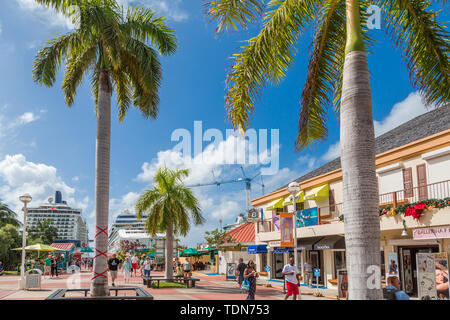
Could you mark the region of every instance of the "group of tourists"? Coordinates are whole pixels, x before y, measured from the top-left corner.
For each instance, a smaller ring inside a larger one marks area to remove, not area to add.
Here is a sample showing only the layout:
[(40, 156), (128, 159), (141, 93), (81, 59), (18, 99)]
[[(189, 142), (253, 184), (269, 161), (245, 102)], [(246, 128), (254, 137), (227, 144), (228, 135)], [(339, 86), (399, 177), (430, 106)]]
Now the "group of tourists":
[(146, 257), (142, 256), (140, 259), (135, 253), (132, 257), (127, 256), (123, 261), (117, 258), (117, 254), (113, 254), (111, 258), (107, 260), (108, 268), (112, 282), (112, 286), (115, 286), (115, 282), (117, 278), (118, 270), (122, 268), (125, 283), (129, 283), (132, 276), (137, 277), (137, 270), (140, 269), (140, 276), (146, 276), (150, 277), (151, 271), (153, 270), (154, 262), (150, 257)]
[[(62, 268), (60, 268), (61, 262), (61, 258), (59, 259), (54, 255), (48, 255), (46, 259), (44, 259), (44, 269), (43, 276), (48, 275), (52, 280), (54, 277), (58, 278), (58, 270)], [(36, 264), (40, 264), (40, 260), (37, 260)], [(37, 265), (36, 268), (38, 268)]]

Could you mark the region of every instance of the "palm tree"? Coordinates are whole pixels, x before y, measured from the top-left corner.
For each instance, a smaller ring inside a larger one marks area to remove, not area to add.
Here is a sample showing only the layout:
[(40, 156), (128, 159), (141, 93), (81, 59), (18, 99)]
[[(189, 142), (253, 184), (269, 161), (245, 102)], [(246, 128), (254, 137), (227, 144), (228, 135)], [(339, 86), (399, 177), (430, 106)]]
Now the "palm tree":
[(32, 239), (37, 239), (41, 240), (39, 242), (47, 245), (51, 245), (58, 236), (58, 230), (56, 227), (52, 226), (52, 220), (48, 219), (47, 219), (42, 222), (39, 220), (37, 224), (34, 228), (28, 230)]
[(293, 63), (298, 40), (312, 23), (315, 27), (314, 36), (306, 81), (302, 94), (298, 130), (295, 146), (298, 151), (327, 138), (326, 116), (329, 105), (333, 105), (340, 119), (341, 162), (343, 175), (343, 195), (345, 218), (345, 233), (347, 252), (347, 267), (349, 275), (349, 299), (380, 299), (382, 295), (377, 276), (374, 285), (368, 285), (372, 279), (369, 266), (380, 266), (380, 234), (378, 214), (378, 193), (375, 169), (375, 143), (367, 53), (373, 43), (366, 26), (370, 5), (375, 4), (380, 8), (385, 20), (385, 30), (404, 58), (414, 87), (418, 88), (427, 104), (443, 105), (450, 100), (449, 53), (448, 32), (436, 19), (437, 13), (430, 7), (430, 0), (271, 0), (266, 4), (264, 0), (214, 0), (206, 3), (207, 16), (218, 21), (217, 32), (245, 27), (256, 20), (267, 9), (262, 30), (233, 56), (234, 63), (228, 77), (229, 87), (225, 102), (229, 117), (234, 127), (245, 131), (263, 88), (270, 82), (277, 84), (282, 80)]
[[(131, 105), (137, 106), (145, 118), (157, 118), (159, 99), (158, 90), (161, 84), (161, 67), (158, 52), (163, 55), (173, 54), (177, 47), (174, 31), (166, 25), (165, 18), (157, 16), (153, 10), (140, 8), (128, 9), (125, 15), (115, 0), (35, 0), (39, 3), (46, 5), (67, 16), (73, 18), (77, 26), (76, 30), (60, 36), (50, 41), (38, 54), (34, 61), (33, 76), (37, 83), (50, 87), (54, 84), (57, 71), (63, 61), (67, 65), (62, 86), (66, 102), (69, 107), (73, 104), (77, 88), (86, 74), (90, 74), (93, 95), (95, 99), (97, 122), (95, 196), (95, 221), (96, 225), (94, 275), (92, 279), (91, 292), (92, 296), (105, 296), (109, 294), (106, 272), (107, 233), (109, 208), (111, 97), (114, 92), (118, 103), (119, 121), (123, 121), (126, 113)], [(78, 6), (78, 14), (74, 15), (73, 5)]]
[(153, 189), (147, 190), (139, 199), (136, 205), (136, 210), (138, 219), (147, 214), (146, 227), (149, 234), (153, 236), (159, 232), (166, 232), (165, 251), (165, 259), (166, 263), (165, 276), (168, 280), (173, 278), (173, 270), (170, 265), (173, 260), (173, 243), (174, 235), (179, 235), (186, 236), (190, 228), (191, 219), (195, 225), (199, 225), (203, 224), (205, 220), (202, 215), (196, 198), (190, 189), (184, 186), (182, 182), (184, 178), (188, 177), (189, 173), (189, 169), (176, 170), (172, 170), (168, 168), (159, 168), (156, 173), (153, 180), (154, 185)]
[(0, 227), (10, 224), (16, 227), (20, 227), (22, 225), (20, 221), (17, 220), (17, 214), (8, 207), (9, 206), (0, 202)]

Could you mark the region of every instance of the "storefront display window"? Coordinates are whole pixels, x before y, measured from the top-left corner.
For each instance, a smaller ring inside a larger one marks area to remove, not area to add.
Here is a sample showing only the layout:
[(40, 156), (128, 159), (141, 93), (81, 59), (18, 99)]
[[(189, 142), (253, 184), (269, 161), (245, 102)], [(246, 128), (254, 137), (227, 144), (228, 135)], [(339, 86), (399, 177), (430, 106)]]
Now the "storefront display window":
[(260, 270), (261, 272), (265, 272), (266, 271), (265, 269), (267, 265), (267, 254), (261, 254), (261, 263)]
[(346, 269), (346, 260), (345, 251), (335, 251), (333, 252), (334, 258), (334, 278), (337, 279), (338, 271), (338, 270), (342, 269)]

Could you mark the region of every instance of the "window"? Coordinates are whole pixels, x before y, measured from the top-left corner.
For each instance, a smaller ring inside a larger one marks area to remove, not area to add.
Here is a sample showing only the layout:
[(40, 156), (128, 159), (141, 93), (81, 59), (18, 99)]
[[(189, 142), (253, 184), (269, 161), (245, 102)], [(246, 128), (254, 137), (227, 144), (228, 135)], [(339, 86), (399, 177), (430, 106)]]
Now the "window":
[(267, 265), (267, 254), (261, 254), (261, 261), (260, 272), (264, 272), (266, 271), (265, 268)]

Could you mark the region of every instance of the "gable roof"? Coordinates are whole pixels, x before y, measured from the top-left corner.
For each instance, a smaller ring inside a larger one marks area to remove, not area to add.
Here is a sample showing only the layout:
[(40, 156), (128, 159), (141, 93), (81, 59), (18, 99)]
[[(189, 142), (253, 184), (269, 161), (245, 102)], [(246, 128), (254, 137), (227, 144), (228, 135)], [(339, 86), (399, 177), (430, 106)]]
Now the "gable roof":
[[(450, 129), (450, 104), (433, 110), (414, 118), (395, 128), (379, 136), (375, 139), (377, 155), (402, 146), (407, 144), (427, 137), (440, 132)], [(327, 173), (341, 168), (340, 156), (339, 157), (304, 175), (294, 180), (297, 182), (302, 182)], [(287, 184), (277, 190), (286, 188), (289, 185)]]
[(62, 251), (70, 251), (74, 249), (75, 247), (76, 246), (72, 243), (52, 243), (52, 247), (60, 249)]
[(227, 243), (226, 241), (231, 235), (231, 239), (236, 243), (250, 243), (255, 241), (255, 228), (254, 223), (250, 222), (241, 225), (231, 230), (225, 234), (225, 243)]

